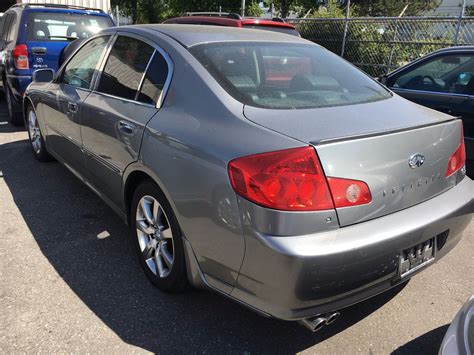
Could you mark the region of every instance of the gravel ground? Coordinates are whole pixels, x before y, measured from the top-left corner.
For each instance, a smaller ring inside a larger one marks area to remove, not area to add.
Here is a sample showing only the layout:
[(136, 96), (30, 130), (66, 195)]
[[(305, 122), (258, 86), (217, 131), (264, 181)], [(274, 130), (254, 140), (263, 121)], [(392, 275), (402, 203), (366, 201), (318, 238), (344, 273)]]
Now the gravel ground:
[(141, 271), (131, 247), (127, 230), (118, 217), (97, 197), (65, 168), (56, 162), (40, 164), (32, 156), (24, 129), (14, 129), (6, 123), (5, 104), (1, 102), (0, 110), (0, 353), (31, 352), (210, 353), (250, 353), (387, 354), (436, 353), (453, 316), (474, 290), (474, 221), (470, 225), (461, 243), (445, 258), (414, 278), (404, 286), (342, 311), (339, 320), (315, 334), (294, 323), (263, 318), (212, 292), (196, 291), (174, 296), (161, 293), (150, 284)]

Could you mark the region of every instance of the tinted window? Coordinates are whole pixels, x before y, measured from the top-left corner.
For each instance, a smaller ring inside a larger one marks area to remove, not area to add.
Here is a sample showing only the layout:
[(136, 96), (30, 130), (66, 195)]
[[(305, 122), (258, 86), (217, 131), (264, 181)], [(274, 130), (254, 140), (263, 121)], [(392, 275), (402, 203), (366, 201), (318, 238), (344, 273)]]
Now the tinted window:
[(246, 104), (253, 106), (276, 109), (297, 109), (346, 105), (370, 102), (390, 98), (390, 93), (372, 79), (336, 55), (316, 45), (288, 43), (272, 43), (234, 42), (232, 43), (216, 43), (204, 44), (193, 47), (191, 51), (225, 89), (237, 99)]
[(107, 17), (82, 14), (75, 14), (63, 12), (31, 12), (28, 14), (27, 37), (27, 41), (65, 41), (68, 37), (87, 38), (105, 28), (113, 26), (111, 20)]
[(143, 42), (133, 38), (123, 36), (119, 36), (114, 44), (106, 64), (99, 83), (98, 91), (108, 94), (132, 100), (134, 100), (144, 72), (154, 49), (150, 46)]
[(89, 89), (91, 84), (94, 73), (97, 69), (99, 61), (108, 41), (110, 36), (101, 36), (90, 41), (83, 46), (66, 65), (62, 75), (61, 82), (76, 87), (87, 89)]
[(164, 86), (168, 73), (168, 66), (166, 61), (162, 55), (158, 52), (156, 52), (148, 69), (141, 88), (138, 98), (139, 101), (155, 105), (158, 101)]
[(419, 65), (415, 68), (389, 81), (388, 85), (397, 88), (425, 91), (462, 94), (468, 93), (470, 88), (470, 82), (474, 77), (474, 55), (447, 55), (435, 58)]

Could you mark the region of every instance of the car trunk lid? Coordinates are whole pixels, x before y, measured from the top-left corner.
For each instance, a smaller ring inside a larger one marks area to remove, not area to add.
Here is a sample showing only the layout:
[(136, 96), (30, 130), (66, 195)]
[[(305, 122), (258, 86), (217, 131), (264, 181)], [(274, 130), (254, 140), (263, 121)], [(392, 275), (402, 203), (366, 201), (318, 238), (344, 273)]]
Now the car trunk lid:
[[(446, 179), (445, 174), (449, 158), (460, 144), (461, 128), (461, 121), (408, 102), (398, 97), (379, 102), (357, 105), (306, 110), (283, 110), (267, 110), (246, 106), (244, 112), (247, 118), (266, 127), (314, 146), (317, 152), (326, 176), (364, 181), (369, 187), (373, 199), (369, 204), (337, 208), (340, 226), (344, 226), (383, 216), (409, 207), (429, 199), (456, 185), (456, 174)], [(410, 167), (409, 159), (418, 153), (424, 157), (424, 162), (420, 166)], [(273, 120), (269, 113), (273, 112)]]

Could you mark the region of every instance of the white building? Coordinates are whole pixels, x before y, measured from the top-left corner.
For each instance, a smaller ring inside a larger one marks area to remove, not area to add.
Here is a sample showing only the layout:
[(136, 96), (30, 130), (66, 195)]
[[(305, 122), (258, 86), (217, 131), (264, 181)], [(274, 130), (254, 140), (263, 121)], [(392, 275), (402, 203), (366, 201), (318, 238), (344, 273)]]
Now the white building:
[(110, 14), (111, 10), (110, 0), (16, 0), (17, 3), (27, 3), (31, 4), (38, 3), (49, 3), (54, 4), (71, 5), (92, 8), (100, 9)]

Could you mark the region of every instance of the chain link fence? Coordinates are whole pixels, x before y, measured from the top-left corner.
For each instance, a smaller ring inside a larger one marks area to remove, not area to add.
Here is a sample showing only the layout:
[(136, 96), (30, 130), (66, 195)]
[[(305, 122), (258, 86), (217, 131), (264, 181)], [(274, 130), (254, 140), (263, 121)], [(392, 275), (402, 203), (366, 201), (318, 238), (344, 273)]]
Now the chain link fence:
[(305, 38), (319, 44), (340, 55), (373, 76), (379, 76), (437, 49), (455, 45), (474, 45), (474, 17), (373, 17), (371, 18), (334, 18), (287, 19), (287, 22), (292, 23), (301, 34)]

